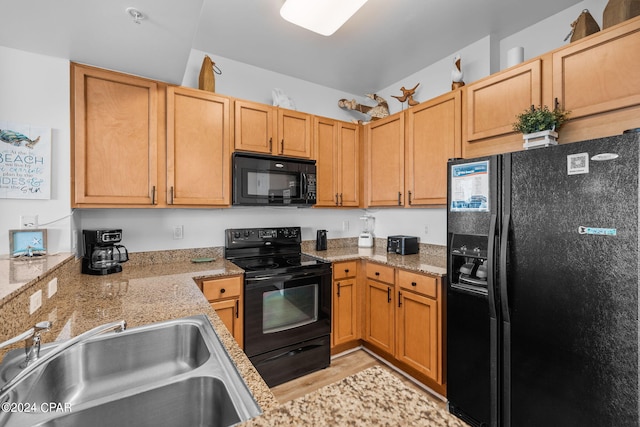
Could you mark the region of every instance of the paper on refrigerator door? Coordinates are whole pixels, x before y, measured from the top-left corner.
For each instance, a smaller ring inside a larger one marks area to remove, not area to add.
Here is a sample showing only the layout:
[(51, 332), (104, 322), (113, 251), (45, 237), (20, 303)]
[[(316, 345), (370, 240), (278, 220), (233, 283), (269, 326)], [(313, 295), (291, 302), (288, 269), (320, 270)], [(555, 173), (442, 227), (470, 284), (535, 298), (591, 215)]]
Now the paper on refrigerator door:
[(451, 185), (451, 198), (450, 211), (488, 212), (490, 200), (489, 197), (489, 160), (477, 162), (453, 165), (452, 164), (450, 181)]

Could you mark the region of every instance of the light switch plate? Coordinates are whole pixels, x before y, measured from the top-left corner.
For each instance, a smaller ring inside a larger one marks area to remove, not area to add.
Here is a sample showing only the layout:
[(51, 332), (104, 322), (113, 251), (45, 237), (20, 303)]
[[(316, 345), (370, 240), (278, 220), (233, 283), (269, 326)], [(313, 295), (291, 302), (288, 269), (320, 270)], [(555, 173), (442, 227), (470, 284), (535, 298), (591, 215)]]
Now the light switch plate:
[(31, 295), (30, 300), (30, 310), (29, 314), (32, 314), (41, 307), (42, 303), (42, 290), (37, 291)]

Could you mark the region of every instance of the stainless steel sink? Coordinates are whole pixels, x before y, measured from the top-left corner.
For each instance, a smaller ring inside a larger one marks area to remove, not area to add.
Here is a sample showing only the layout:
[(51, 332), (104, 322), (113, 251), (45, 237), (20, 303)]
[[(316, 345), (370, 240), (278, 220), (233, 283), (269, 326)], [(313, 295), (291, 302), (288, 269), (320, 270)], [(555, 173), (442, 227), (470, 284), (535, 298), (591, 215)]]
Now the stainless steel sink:
[[(39, 425), (93, 425), (100, 426), (149, 425), (175, 426), (190, 425), (232, 425), (259, 415), (260, 410), (206, 316), (195, 316), (128, 329), (123, 332), (97, 336), (64, 351), (54, 358), (36, 369), (9, 393), (9, 402), (22, 403), (28, 402), (36, 409), (35, 413), (0, 413), (0, 425), (12, 426)], [(23, 350), (15, 350), (7, 354), (0, 368), (0, 380), (5, 383), (19, 370), (18, 365), (25, 359)], [(68, 409), (56, 412), (41, 410), (42, 404), (56, 403)], [(57, 344), (42, 346), (43, 355), (55, 348)]]
[(221, 380), (211, 377), (198, 377), (187, 379), (131, 396), (81, 410), (40, 425), (44, 427), (79, 426), (104, 427), (117, 425), (122, 426), (151, 426), (155, 427), (176, 426), (228, 426), (241, 422), (227, 389)]

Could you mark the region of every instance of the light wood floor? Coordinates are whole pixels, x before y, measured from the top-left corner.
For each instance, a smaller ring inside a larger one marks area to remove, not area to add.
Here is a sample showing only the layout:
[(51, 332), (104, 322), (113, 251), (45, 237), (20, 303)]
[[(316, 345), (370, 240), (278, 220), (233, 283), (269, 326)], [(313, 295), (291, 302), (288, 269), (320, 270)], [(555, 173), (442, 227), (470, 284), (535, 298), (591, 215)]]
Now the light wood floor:
[(271, 389), (279, 403), (284, 403), (302, 396), (354, 374), (376, 365), (381, 366), (400, 379), (408, 386), (420, 392), (444, 409), (446, 409), (446, 403), (415, 384), (407, 378), (389, 367), (365, 351), (360, 349), (333, 359), (330, 367), (310, 374), (272, 388)]

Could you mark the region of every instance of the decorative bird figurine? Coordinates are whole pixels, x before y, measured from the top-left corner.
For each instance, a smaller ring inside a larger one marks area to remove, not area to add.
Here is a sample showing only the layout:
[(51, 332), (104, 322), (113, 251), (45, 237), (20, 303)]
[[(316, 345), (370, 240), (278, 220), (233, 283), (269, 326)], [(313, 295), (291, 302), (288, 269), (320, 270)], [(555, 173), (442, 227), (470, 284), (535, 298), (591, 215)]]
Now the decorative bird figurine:
[(465, 85), (463, 78), (463, 73), (461, 70), (461, 58), (459, 54), (454, 57), (454, 67), (451, 72), (452, 86), (452, 91)]
[(420, 83), (419, 83), (411, 89), (407, 89), (403, 86), (400, 90), (401, 90), (403, 94), (402, 96), (398, 96), (390, 95), (395, 98), (402, 103), (403, 103), (408, 100), (408, 105), (411, 106), (417, 105), (420, 102), (418, 102), (413, 99), (413, 95), (414, 95), (416, 90)]

